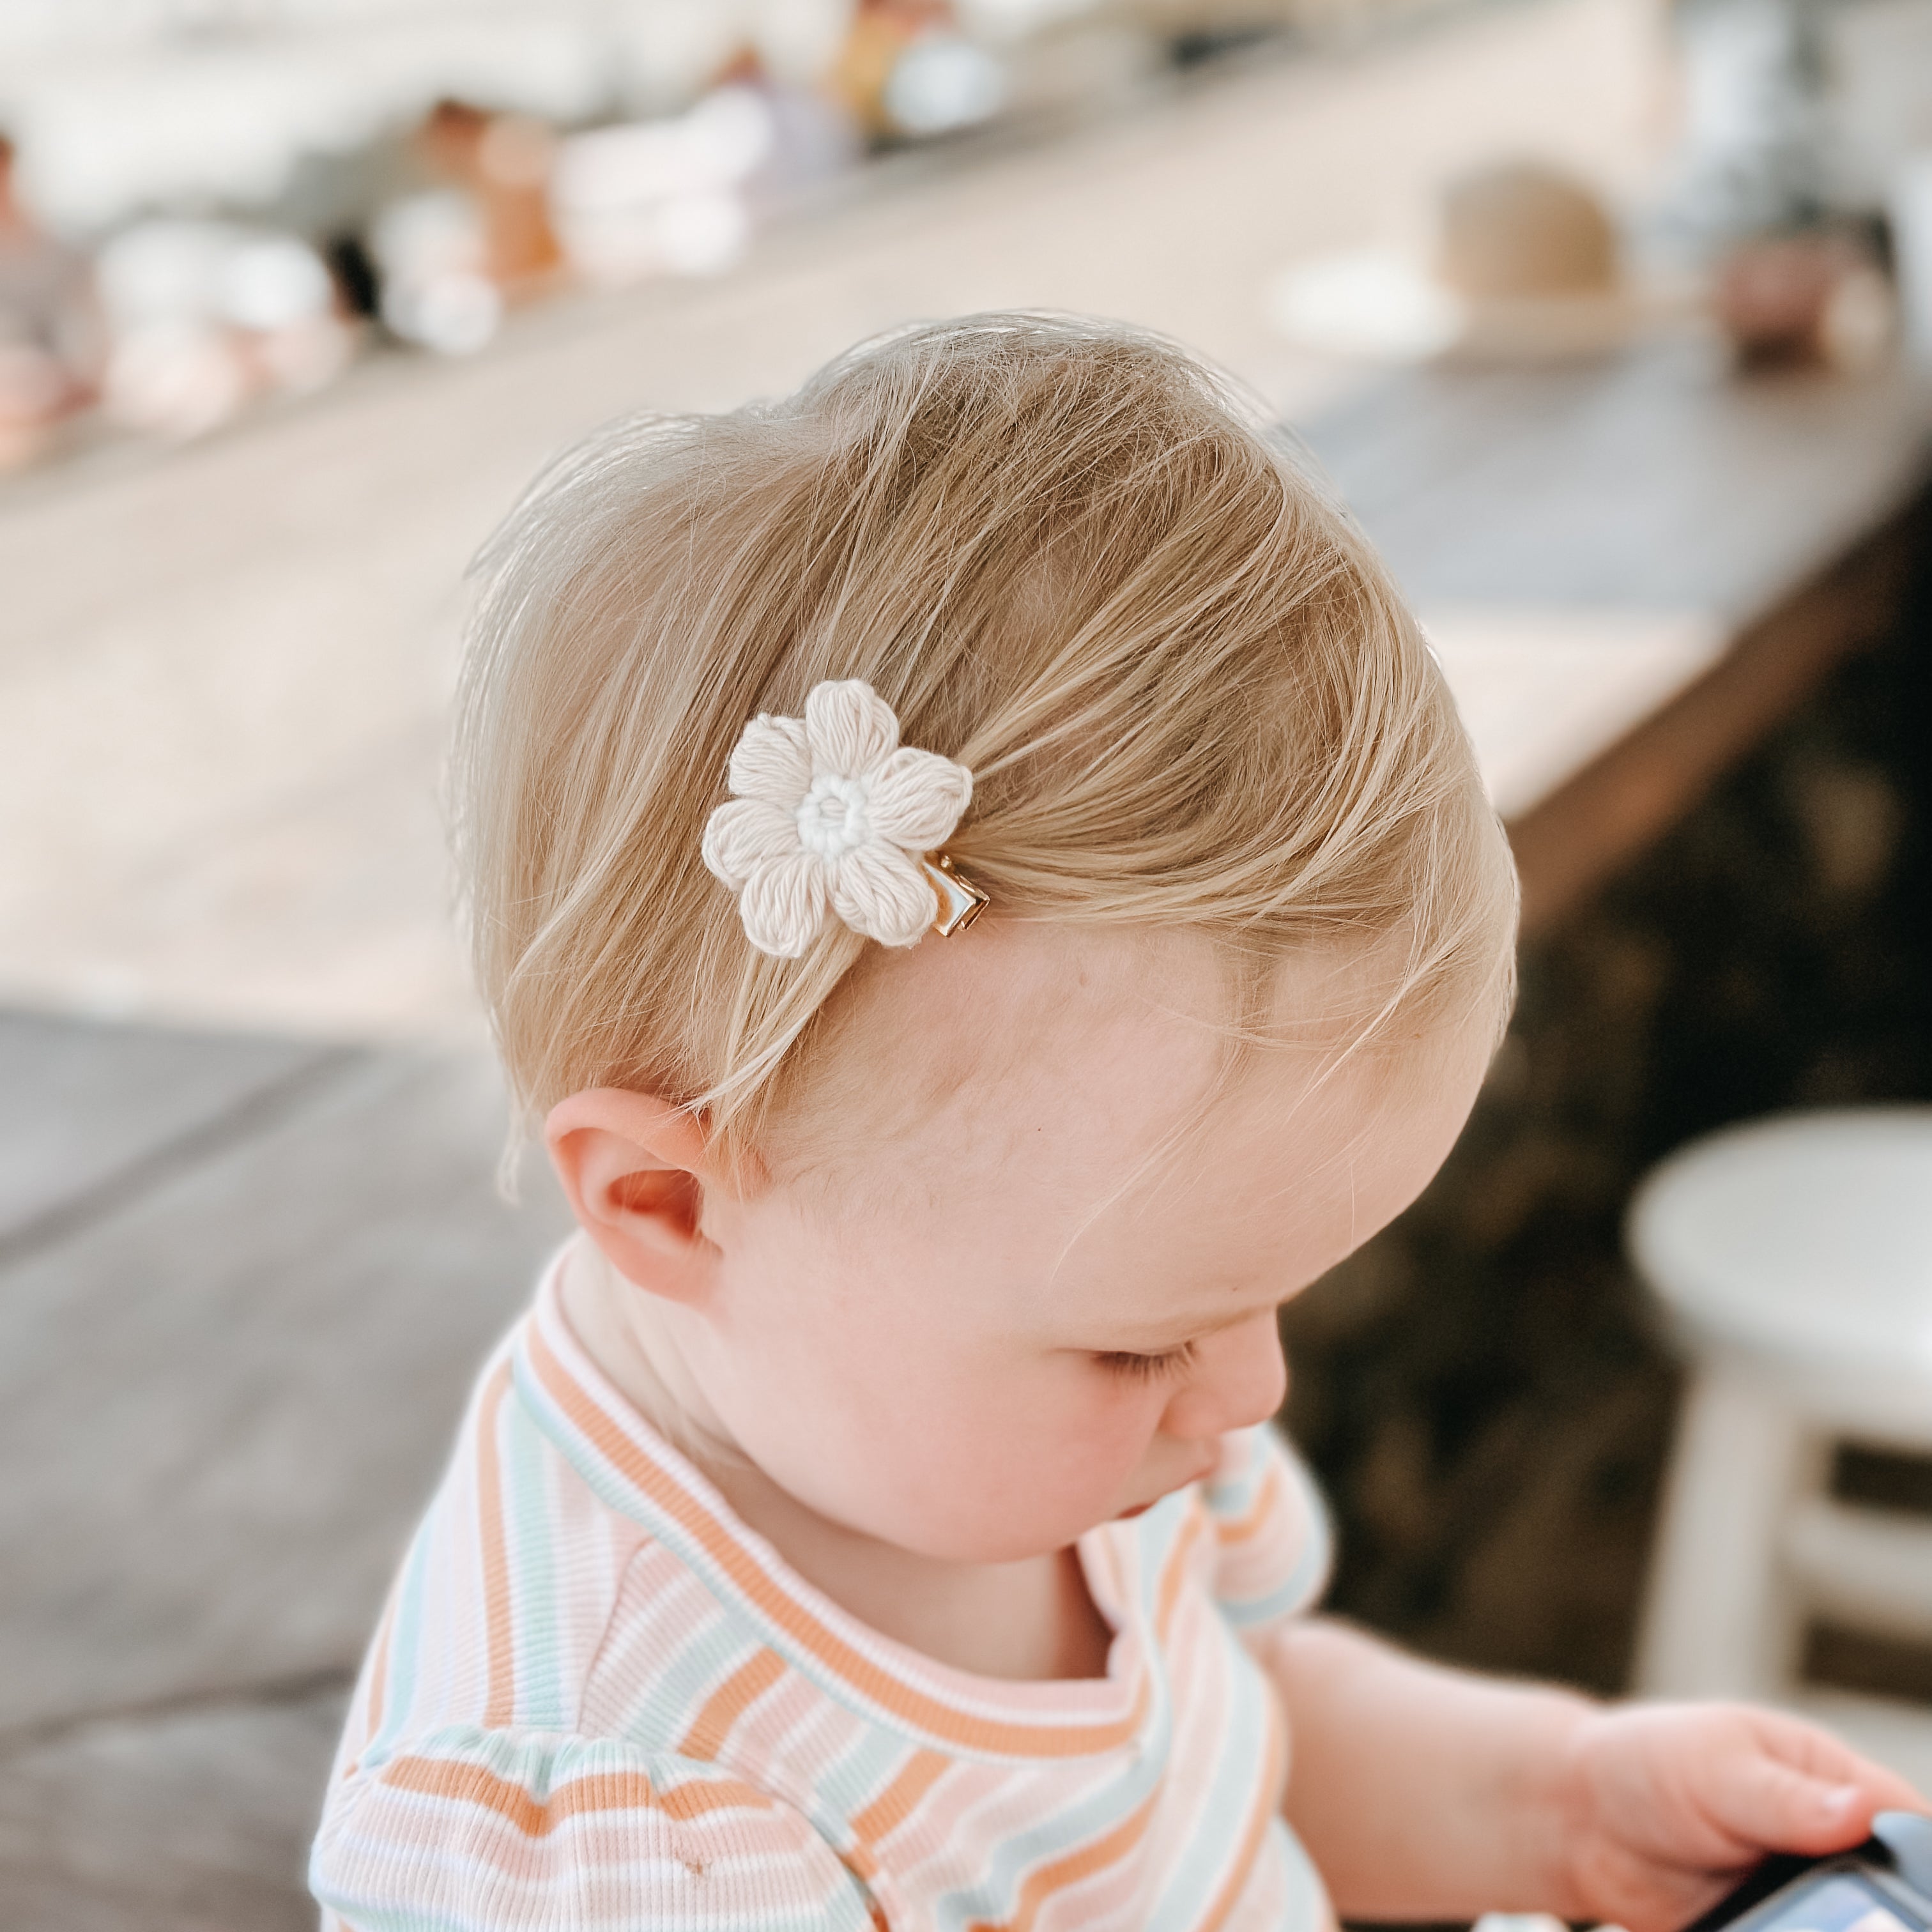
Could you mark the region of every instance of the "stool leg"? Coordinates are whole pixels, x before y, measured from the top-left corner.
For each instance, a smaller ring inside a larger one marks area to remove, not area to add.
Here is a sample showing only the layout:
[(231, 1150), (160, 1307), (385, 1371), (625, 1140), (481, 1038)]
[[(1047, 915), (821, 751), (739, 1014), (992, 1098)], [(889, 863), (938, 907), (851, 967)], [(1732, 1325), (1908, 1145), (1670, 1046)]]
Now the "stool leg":
[(1639, 1690), (1649, 1696), (1775, 1698), (1785, 1692), (1793, 1670), (1800, 1610), (1780, 1560), (1780, 1538), (1786, 1514), (1801, 1492), (1817, 1486), (1822, 1478), (1822, 1448), (1786, 1402), (1745, 1370), (1719, 1360), (1701, 1369), (1687, 1395), (1679, 1424), (1652, 1567), (1637, 1672)]

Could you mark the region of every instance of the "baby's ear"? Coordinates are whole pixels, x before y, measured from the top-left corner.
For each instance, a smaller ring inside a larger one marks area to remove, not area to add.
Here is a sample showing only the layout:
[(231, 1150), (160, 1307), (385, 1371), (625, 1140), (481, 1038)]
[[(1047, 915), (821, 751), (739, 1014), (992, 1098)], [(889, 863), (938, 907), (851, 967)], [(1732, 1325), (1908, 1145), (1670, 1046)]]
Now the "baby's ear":
[(649, 1292), (693, 1304), (706, 1299), (715, 1278), (718, 1250), (703, 1232), (704, 1196), (717, 1182), (704, 1123), (688, 1110), (650, 1094), (616, 1088), (596, 1088), (573, 1094), (554, 1108), (544, 1125), (547, 1145), (561, 1184), (580, 1225), (622, 1276)]

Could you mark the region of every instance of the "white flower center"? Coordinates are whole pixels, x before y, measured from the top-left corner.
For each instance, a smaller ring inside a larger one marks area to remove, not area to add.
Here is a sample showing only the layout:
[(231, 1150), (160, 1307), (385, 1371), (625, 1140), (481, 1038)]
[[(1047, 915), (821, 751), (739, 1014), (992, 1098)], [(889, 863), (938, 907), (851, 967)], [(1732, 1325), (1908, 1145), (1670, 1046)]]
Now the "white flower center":
[(827, 774), (816, 778), (794, 814), (800, 836), (806, 850), (827, 860), (836, 861), (871, 838), (872, 831), (866, 808), (872, 786), (867, 779)]

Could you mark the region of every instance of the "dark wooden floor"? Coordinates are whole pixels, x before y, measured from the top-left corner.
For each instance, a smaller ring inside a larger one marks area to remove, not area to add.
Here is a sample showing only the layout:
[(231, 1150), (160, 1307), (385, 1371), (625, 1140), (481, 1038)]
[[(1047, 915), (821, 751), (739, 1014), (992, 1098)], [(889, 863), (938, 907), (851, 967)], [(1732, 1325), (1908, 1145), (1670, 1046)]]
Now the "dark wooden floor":
[(512, 1210), (490, 1192), (502, 1113), (494, 1071), (481, 1059), (85, 1024), (0, 1014), (0, 1906), (7, 1932), (269, 1932), (314, 1924), (300, 1874), (345, 1695), (395, 1558), (439, 1468), (475, 1365), (523, 1300), (562, 1214), (532, 1164), (529, 1205)]

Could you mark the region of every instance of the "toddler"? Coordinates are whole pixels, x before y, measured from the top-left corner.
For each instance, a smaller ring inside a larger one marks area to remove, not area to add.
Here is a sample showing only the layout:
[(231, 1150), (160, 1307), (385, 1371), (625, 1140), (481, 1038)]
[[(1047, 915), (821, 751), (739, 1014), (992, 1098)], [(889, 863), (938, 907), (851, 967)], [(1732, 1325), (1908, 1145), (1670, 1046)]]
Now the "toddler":
[(1016, 314), (920, 327), (857, 350), (780, 404), (607, 429), (543, 478), (485, 554), (453, 771), (458, 841), (481, 983), (524, 1124), (539, 1123), (579, 1226), (481, 1379), (450, 1467), (395, 1582), (355, 1696), (313, 1858), (312, 1882), (334, 1932), (515, 1928), (1319, 1932), (1332, 1916), (1438, 1920), (1514, 1907), (1670, 1932), (1766, 1850), (1847, 1846), (1910, 1788), (1796, 1720), (1729, 1706), (1616, 1707), (1430, 1666), (1312, 1612), (1328, 1560), (1321, 1504), (1271, 1423), (1286, 1389), (1276, 1312), (1412, 1201), (1456, 1138), (1508, 1013), (1516, 898), (1510, 861), (1439, 672), (1374, 554), (1219, 380), (1164, 343), (1112, 325)]

